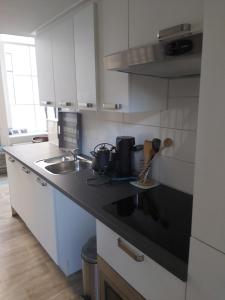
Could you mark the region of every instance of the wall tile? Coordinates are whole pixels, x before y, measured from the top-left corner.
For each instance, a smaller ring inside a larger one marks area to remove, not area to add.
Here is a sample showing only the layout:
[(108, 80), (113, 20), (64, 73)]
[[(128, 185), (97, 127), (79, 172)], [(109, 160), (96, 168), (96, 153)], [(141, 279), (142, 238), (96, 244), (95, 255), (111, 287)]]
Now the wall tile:
[(159, 126), (160, 126), (160, 112), (141, 112), (139, 113), (125, 113), (124, 116), (124, 123), (129, 123), (142, 125)]
[(175, 159), (162, 156), (160, 158), (160, 182), (164, 183), (166, 185), (170, 186), (174, 188), (188, 193), (193, 194), (193, 186), (194, 168), (194, 164), (192, 164), (181, 161)]
[(179, 97), (175, 98), (169, 98), (168, 101), (168, 109), (164, 111), (161, 112), (161, 127), (162, 127), (191, 130), (196, 130), (197, 126), (198, 108), (198, 98), (196, 97)]
[(174, 148), (174, 152), (173, 154), (174, 158), (188, 162), (193, 163), (195, 162), (195, 158), (196, 138), (196, 132), (180, 130), (175, 130), (174, 139), (174, 145), (173, 150)]
[(199, 93), (200, 79), (199, 77), (194, 77), (190, 78), (174, 79), (169, 81), (169, 97), (198, 97)]

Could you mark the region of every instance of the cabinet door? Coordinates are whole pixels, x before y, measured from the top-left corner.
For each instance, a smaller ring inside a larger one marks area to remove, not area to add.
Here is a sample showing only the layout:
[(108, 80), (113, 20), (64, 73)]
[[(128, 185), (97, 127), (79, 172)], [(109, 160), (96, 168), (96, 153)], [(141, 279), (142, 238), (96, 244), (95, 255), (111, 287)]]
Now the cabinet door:
[(55, 88), (56, 106), (61, 107), (70, 106), (74, 107), (76, 103), (76, 91), (75, 68), (74, 41), (74, 33), (73, 18), (68, 15), (67, 17), (55, 23), (52, 29), (52, 46), (53, 60), (54, 80)]
[(20, 177), (19, 166), (20, 168), (20, 163), (19, 163), (12, 157), (7, 154), (6, 153), (6, 158), (7, 170), (9, 186), (10, 195), (10, 199), (11, 205), (20, 216), (22, 217), (23, 207), (24, 207), (23, 202), (23, 197), (21, 197), (21, 192)]
[(32, 226), (32, 231), (41, 244), (45, 249), (53, 260), (58, 263), (56, 235), (55, 212), (55, 208), (53, 196), (53, 188), (43, 180), (39, 177), (33, 174), (33, 192), (35, 196), (33, 203), (33, 210), (34, 216)]
[(100, 88), (101, 110), (109, 110), (128, 111), (129, 97), (128, 80), (128, 76), (129, 75), (113, 71), (108, 71), (104, 69), (103, 60), (104, 56), (127, 49), (128, 47), (128, 0), (100, 0), (98, 4), (99, 30), (99, 52), (100, 84)]
[(190, 253), (189, 262), (189, 270), (187, 286), (187, 300), (225, 300), (225, 255), (206, 245), (195, 239), (191, 239)]
[(57, 232), (58, 248), (59, 266), (66, 275), (69, 275), (81, 269), (81, 252), (83, 245), (87, 242), (89, 238), (96, 235), (96, 231), (95, 218), (88, 213), (78, 205), (64, 195), (58, 191), (54, 189), (54, 194), (56, 209), (56, 224)]
[(197, 0), (199, 1), (191, 0), (187, 1), (183, 0), (172, 0), (168, 1), (158, 0), (130, 0), (129, 11), (129, 46), (134, 47), (139, 46), (157, 41), (157, 34), (159, 30), (176, 25), (184, 23), (191, 23), (193, 26), (193, 30), (197, 30), (202, 29), (203, 7), (203, 0)]
[(75, 54), (76, 75), (77, 87), (77, 95), (78, 107), (81, 109), (91, 109), (96, 108), (96, 55), (95, 51), (96, 47), (95, 38), (95, 5), (91, 4), (79, 11), (74, 17), (74, 32)]
[(54, 81), (53, 73), (52, 54), (51, 33), (50, 29), (45, 31), (38, 34), (35, 40), (36, 46), (36, 55), (37, 65), (38, 79), (39, 93), (40, 103), (41, 105), (50, 106), (54, 106), (55, 104)]

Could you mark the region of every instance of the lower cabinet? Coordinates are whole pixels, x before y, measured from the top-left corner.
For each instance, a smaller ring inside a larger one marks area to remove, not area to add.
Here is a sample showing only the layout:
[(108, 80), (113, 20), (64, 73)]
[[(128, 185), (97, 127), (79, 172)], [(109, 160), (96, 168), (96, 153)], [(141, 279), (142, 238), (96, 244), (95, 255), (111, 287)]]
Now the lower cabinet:
[[(99, 221), (97, 221), (97, 251), (99, 256), (128, 284), (146, 299), (149, 300), (185, 300), (186, 283), (180, 280), (132, 245), (118, 235)], [(132, 300), (137, 298), (132, 298), (128, 297), (112, 298), (114, 297), (102, 298), (101, 300), (121, 299)], [(112, 285), (109, 289), (110, 293), (113, 288)], [(111, 283), (106, 281), (106, 285)], [(138, 257), (142, 259), (137, 259)]]
[(190, 246), (189, 269), (188, 274), (187, 291), (187, 295), (186, 300), (225, 300), (225, 254), (193, 238), (192, 237)]
[(69, 275), (81, 269), (81, 251), (82, 247), (90, 237), (96, 234), (95, 218), (90, 215), (84, 210), (29, 169), (9, 155), (6, 155), (7, 159), (7, 166), (10, 194), (11, 205), (16, 212), (23, 220), (32, 233), (37, 239), (49, 255), (65, 274)]

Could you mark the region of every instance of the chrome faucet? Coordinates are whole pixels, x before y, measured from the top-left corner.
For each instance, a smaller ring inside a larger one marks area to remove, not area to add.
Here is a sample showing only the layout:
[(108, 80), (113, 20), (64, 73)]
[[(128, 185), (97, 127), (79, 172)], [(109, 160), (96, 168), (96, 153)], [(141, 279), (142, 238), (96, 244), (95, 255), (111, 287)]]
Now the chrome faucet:
[(79, 153), (79, 148), (77, 148), (69, 150), (69, 153), (72, 154), (73, 158), (74, 156), (74, 161), (77, 161), (78, 158), (77, 157)]

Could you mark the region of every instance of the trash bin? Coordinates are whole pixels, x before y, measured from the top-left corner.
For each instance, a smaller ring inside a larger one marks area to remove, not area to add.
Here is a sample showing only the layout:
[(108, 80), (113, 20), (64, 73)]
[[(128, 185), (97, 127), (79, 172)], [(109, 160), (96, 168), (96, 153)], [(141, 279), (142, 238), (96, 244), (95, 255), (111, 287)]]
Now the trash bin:
[(89, 239), (87, 243), (83, 246), (81, 254), (82, 262), (82, 267), (83, 287), (83, 292), (85, 299), (96, 300), (98, 300), (98, 281), (97, 260), (97, 254), (96, 237), (93, 237)]

